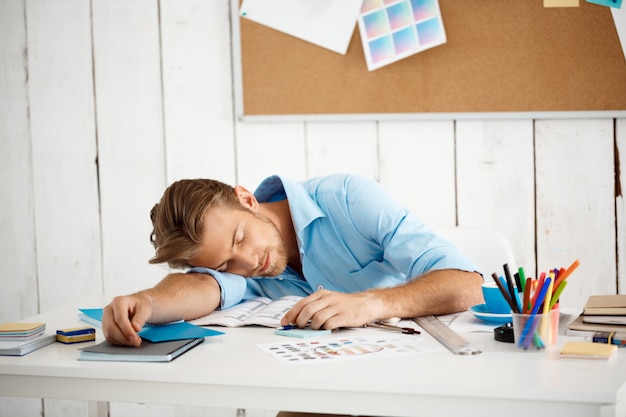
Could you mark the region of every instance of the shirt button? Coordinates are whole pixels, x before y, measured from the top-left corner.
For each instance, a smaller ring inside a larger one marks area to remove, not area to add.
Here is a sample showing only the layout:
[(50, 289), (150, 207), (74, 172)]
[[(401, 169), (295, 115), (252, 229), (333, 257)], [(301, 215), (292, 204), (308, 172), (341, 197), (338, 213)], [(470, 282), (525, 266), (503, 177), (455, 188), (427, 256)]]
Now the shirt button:
[(321, 284), (317, 286), (317, 290), (323, 290), (324, 289), (323, 284), (322, 286)]

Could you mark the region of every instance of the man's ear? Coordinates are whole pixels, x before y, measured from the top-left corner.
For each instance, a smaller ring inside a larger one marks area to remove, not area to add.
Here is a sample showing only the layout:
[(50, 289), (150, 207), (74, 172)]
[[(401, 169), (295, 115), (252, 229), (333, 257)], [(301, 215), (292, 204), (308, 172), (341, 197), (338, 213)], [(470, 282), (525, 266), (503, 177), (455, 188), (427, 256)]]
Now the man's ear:
[(234, 187), (235, 193), (242, 205), (256, 212), (258, 209), (259, 204), (257, 200), (252, 193), (242, 186), (238, 185)]

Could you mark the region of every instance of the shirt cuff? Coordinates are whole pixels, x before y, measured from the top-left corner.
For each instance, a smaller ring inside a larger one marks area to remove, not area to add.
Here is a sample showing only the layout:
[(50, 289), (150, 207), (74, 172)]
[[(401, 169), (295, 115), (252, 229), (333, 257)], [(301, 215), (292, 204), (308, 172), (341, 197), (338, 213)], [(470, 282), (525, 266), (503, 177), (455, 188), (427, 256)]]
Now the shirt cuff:
[(201, 273), (213, 276), (220, 286), (220, 308), (223, 309), (227, 308), (239, 303), (242, 300), (246, 290), (246, 279), (242, 276), (214, 270), (209, 268), (201, 267), (194, 267), (185, 273)]

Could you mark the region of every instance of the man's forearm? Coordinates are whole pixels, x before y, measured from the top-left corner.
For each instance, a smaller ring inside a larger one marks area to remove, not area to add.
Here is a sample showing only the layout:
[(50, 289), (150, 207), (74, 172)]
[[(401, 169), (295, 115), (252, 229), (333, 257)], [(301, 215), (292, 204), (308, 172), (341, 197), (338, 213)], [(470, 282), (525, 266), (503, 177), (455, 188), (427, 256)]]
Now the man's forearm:
[(220, 286), (212, 276), (205, 274), (194, 274), (174, 273), (167, 276), (153, 288), (140, 291), (136, 295), (146, 297), (152, 305), (152, 314), (149, 321), (156, 323), (163, 323), (181, 319), (190, 320), (206, 315), (215, 310), (220, 305)]
[(463, 311), (474, 305), (482, 303), (481, 285), (483, 280), (480, 274), (457, 270), (441, 270), (430, 272), (402, 286), (380, 290), (371, 290), (381, 297), (385, 318), (394, 317), (406, 318), (427, 315), (440, 315)]

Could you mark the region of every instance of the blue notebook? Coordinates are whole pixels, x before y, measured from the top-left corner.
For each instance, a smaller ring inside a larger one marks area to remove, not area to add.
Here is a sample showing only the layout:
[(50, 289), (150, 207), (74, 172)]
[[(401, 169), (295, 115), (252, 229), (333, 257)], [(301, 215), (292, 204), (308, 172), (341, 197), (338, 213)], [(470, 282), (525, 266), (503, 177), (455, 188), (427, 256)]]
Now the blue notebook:
[[(163, 324), (147, 324), (138, 334), (143, 338), (152, 342), (160, 342), (208, 337), (225, 334), (222, 332), (194, 325), (190, 323), (181, 321)], [(103, 310), (99, 307), (94, 309), (78, 309), (82, 313), (80, 316), (82, 320), (101, 327), (101, 323)]]

